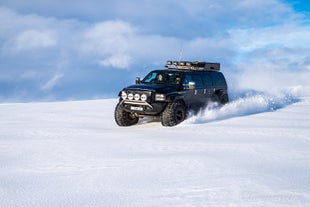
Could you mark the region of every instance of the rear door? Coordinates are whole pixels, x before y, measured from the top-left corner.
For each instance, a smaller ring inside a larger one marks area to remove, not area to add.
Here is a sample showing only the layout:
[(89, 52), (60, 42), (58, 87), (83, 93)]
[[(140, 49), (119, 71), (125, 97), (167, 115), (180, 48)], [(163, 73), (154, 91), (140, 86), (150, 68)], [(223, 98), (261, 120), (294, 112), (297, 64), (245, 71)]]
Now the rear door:
[(185, 89), (184, 99), (187, 105), (191, 107), (192, 108), (198, 108), (204, 105), (204, 89), (202, 75), (200, 72), (194, 72), (190, 73), (187, 73), (185, 74), (184, 83), (185, 88), (190, 82), (194, 82), (195, 84), (195, 88), (193, 89)]
[(214, 95), (216, 95), (218, 99), (221, 103), (225, 103), (228, 102), (227, 85), (226, 81), (222, 73), (218, 72), (212, 72), (212, 76), (214, 91)]
[(202, 74), (203, 84), (203, 90), (204, 88), (203, 93), (204, 95), (203, 96), (204, 104), (207, 105), (209, 101), (211, 101), (213, 93), (214, 93), (214, 87), (213, 87), (211, 74), (209, 72), (205, 72)]

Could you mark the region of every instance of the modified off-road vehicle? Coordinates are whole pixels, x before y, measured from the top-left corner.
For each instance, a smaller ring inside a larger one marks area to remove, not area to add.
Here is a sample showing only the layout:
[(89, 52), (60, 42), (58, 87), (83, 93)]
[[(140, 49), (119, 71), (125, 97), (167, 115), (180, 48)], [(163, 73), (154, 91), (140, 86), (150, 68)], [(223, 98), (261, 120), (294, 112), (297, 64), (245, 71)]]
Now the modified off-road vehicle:
[(174, 126), (182, 122), (186, 117), (188, 111), (192, 110), (197, 111), (211, 102), (217, 102), (221, 104), (226, 104), (229, 100), (227, 90), (227, 84), (223, 75), (220, 71), (220, 63), (177, 61), (167, 61), (165, 67), (168, 69), (156, 70), (152, 70), (144, 79), (137, 78), (136, 83), (123, 89), (119, 94), (119, 102), (115, 109), (115, 121), (120, 126), (130, 126), (136, 124), (141, 117), (148, 116), (160, 116), (160, 120), (163, 126)]

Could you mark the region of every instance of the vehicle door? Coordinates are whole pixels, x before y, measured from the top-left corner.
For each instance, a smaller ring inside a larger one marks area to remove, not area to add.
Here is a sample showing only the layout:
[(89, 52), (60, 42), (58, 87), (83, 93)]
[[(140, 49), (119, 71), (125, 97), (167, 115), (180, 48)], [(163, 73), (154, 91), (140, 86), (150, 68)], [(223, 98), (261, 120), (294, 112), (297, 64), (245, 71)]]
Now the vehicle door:
[[(184, 83), (184, 85), (183, 83), (185, 89), (184, 94), (184, 99), (187, 105), (191, 107), (192, 108), (197, 108), (201, 107), (204, 103), (204, 92), (202, 76), (200, 72), (192, 72), (194, 73), (189, 73), (185, 74)], [(191, 89), (190, 84), (195, 83), (194, 88), (192, 88)]]
[(212, 72), (212, 77), (214, 90), (213, 94), (216, 100), (222, 103), (227, 103), (228, 101), (227, 88), (227, 84), (225, 79), (222, 73), (218, 72)]
[(214, 92), (214, 88), (212, 82), (211, 74), (209, 72), (205, 72), (202, 74), (203, 84), (203, 88), (204, 88), (203, 92), (204, 96), (203, 94), (204, 103), (205, 105), (212, 100), (212, 96)]

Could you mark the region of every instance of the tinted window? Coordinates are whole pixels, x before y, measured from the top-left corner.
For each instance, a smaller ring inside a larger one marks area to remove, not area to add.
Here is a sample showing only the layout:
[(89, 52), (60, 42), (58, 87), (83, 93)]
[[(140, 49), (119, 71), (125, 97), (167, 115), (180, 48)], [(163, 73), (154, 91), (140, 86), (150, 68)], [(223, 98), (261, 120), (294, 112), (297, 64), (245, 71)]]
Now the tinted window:
[(190, 74), (186, 74), (184, 80), (184, 84), (188, 84), (190, 82), (194, 82), (194, 81), (191, 75)]
[(204, 87), (208, 87), (212, 86), (212, 81), (211, 77), (207, 74), (203, 74), (202, 79), (203, 77)]
[(226, 86), (226, 82), (224, 77), (222, 73), (217, 72), (213, 72), (215, 73), (212, 73), (213, 82), (214, 86)]
[(160, 70), (162, 71), (153, 71), (148, 74), (142, 81), (142, 83), (146, 83), (165, 84), (179, 84), (181, 79), (181, 74), (177, 72), (165, 70)]
[(195, 83), (195, 87), (198, 88), (203, 88), (203, 82), (200, 74), (192, 74), (192, 78)]
[(195, 82), (195, 87), (198, 88), (203, 88), (203, 82), (200, 74), (187, 74), (185, 75), (184, 84), (188, 84), (190, 82)]

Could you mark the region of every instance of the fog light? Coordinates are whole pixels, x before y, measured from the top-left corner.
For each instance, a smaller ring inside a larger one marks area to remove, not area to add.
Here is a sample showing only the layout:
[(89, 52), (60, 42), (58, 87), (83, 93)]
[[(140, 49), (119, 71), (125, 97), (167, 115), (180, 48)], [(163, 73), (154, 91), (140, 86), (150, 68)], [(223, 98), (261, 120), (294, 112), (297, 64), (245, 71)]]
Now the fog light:
[(129, 93), (128, 95), (128, 99), (131, 100), (133, 100), (133, 96), (134, 97), (132, 93)]
[(148, 100), (147, 99), (147, 95), (146, 94), (142, 94), (141, 96), (141, 100), (144, 101)]
[(139, 94), (135, 94), (134, 97), (134, 98), (137, 102), (140, 98), (140, 95)]
[(125, 100), (127, 97), (127, 95), (125, 91), (122, 91), (121, 96), (121, 98)]

